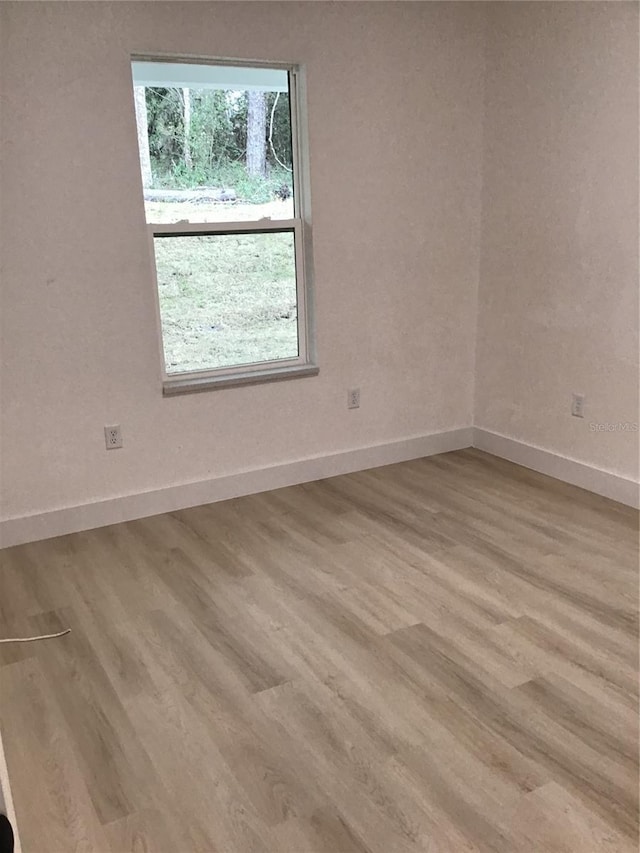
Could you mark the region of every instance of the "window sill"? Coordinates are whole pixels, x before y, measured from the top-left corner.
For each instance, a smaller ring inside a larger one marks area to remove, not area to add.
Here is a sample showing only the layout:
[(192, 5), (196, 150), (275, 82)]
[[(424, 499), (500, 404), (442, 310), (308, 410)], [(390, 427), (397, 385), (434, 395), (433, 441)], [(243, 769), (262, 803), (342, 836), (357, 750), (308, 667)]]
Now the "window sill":
[(235, 386), (256, 384), (318, 375), (320, 369), (315, 365), (301, 365), (239, 373), (220, 376), (210, 375), (197, 378), (192, 377), (184, 378), (168, 378), (163, 381), (163, 396), (171, 396)]

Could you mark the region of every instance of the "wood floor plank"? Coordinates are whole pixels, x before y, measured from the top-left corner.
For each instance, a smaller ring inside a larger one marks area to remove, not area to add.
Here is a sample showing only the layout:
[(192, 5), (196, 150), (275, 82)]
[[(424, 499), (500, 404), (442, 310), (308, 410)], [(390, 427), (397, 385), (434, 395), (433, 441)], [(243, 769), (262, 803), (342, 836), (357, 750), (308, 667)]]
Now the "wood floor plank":
[(121, 700), (101, 664), (92, 644), (70, 608), (42, 615), (37, 623), (37, 634), (58, 631), (65, 625), (72, 626), (72, 632), (59, 643), (49, 642), (38, 654), (49, 690), (53, 694), (69, 729), (73, 732), (73, 741), (94, 807), (102, 824), (119, 819), (139, 809), (150, 807), (149, 783), (154, 777), (151, 761), (141, 745)]
[(549, 783), (524, 797), (514, 812), (509, 818), (520, 849), (539, 850), (551, 850), (557, 853), (575, 853), (579, 851), (600, 851), (608, 853), (636, 853), (637, 846), (595, 815), (581, 801), (555, 782)]
[(102, 849), (118, 851), (122, 853), (172, 853), (185, 850), (211, 853), (214, 849), (208, 836), (202, 834), (198, 837), (197, 830), (184, 816), (173, 812), (156, 809), (139, 811), (104, 826), (102, 830), (104, 840)]
[(72, 627), (66, 638), (21, 646), (0, 645), (0, 722), (24, 853), (417, 853), (630, 853), (638, 845), (638, 514), (631, 509), (474, 450), (465, 450), (11, 548), (0, 552), (0, 636), (31, 634)]
[(292, 819), (274, 829), (274, 834), (278, 845), (276, 849), (290, 851), (305, 851), (305, 853), (358, 853), (371, 853), (371, 850), (347, 823), (339, 812), (330, 809), (316, 812), (307, 819)]
[(23, 851), (65, 850), (94, 851), (106, 849), (106, 841), (88, 789), (88, 781), (76, 751), (75, 732), (68, 727), (55, 698), (49, 689), (42, 661), (32, 658), (0, 669), (0, 695), (2, 699), (1, 734), (10, 765), (11, 791), (27, 793), (21, 798), (20, 815), (20, 835)]

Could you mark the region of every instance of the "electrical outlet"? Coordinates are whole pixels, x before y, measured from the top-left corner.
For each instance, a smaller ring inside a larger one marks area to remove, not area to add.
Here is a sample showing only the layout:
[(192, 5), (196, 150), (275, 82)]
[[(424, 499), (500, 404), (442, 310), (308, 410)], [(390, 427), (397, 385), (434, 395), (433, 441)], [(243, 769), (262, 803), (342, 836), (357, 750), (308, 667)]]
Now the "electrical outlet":
[(572, 416), (580, 418), (584, 418), (584, 406), (585, 398), (583, 394), (572, 393), (571, 414)]
[(360, 388), (348, 389), (348, 394), (347, 405), (349, 409), (354, 409), (360, 407)]
[(106, 449), (109, 450), (122, 448), (123, 444), (121, 429), (120, 425), (112, 425), (110, 426), (105, 426), (104, 429)]

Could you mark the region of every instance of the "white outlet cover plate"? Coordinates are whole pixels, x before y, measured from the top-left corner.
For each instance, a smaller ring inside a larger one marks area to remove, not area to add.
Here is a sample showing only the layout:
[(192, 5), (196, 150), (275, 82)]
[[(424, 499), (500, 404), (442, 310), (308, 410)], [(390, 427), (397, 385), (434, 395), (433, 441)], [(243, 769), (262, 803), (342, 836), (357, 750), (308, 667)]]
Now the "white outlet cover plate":
[(106, 449), (110, 450), (122, 448), (123, 445), (121, 429), (119, 425), (104, 426), (105, 441)]

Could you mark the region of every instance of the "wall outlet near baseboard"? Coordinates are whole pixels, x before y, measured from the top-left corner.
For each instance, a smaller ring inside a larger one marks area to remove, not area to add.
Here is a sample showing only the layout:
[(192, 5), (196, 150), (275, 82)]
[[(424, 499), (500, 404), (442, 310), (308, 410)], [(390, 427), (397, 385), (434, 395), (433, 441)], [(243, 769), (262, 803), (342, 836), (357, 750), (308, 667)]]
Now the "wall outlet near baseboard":
[(104, 426), (105, 441), (106, 449), (109, 450), (123, 448), (123, 443), (122, 434), (120, 425)]
[(580, 418), (584, 418), (584, 409), (585, 397), (581, 394), (574, 393), (572, 394), (571, 413), (572, 416)]
[(348, 389), (347, 402), (347, 407), (350, 409), (360, 408), (360, 389), (358, 388)]

